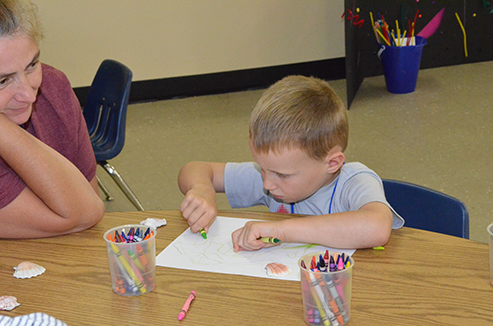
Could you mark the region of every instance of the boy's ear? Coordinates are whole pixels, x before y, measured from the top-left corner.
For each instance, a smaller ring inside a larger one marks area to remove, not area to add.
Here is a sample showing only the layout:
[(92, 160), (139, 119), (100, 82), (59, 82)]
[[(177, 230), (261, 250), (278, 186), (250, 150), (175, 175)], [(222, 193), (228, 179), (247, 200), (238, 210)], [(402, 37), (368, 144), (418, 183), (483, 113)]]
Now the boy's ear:
[(345, 154), (341, 151), (332, 151), (327, 155), (326, 160), (328, 173), (332, 174), (338, 172), (344, 163), (345, 159)]

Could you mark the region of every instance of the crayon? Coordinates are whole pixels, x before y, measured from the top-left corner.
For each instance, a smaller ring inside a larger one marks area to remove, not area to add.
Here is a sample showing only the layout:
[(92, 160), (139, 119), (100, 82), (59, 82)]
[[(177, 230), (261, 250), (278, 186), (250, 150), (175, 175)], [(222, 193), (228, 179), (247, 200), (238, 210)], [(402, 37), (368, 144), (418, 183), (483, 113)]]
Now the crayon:
[[(124, 280), (126, 283), (125, 289), (129, 289), (128, 290), (133, 292), (136, 293), (139, 291), (139, 288), (127, 272), (119, 263), (115, 261), (115, 264), (120, 271), (121, 275), (123, 276)], [(127, 291), (124, 291), (120, 293), (124, 293)]]
[(344, 270), (344, 263), (343, 259), (341, 255), (339, 255), (337, 259), (337, 270)]
[(124, 294), (126, 291), (124, 283), (124, 281), (120, 276), (116, 275), (115, 276), (115, 292), (122, 294)]
[(141, 293), (145, 293), (147, 291), (143, 286), (143, 285), (139, 280), (138, 278), (134, 278), (131, 276), (135, 274), (130, 265), (122, 254), (117, 246), (112, 243), (110, 243), (113, 250), (113, 252), (120, 262), (122, 264), (121, 265), (128, 274), (130, 278), (134, 281), (138, 289)]
[(317, 271), (315, 256), (313, 256), (311, 262), (310, 270), (311, 269), (313, 271)]
[(263, 237), (259, 239), (264, 243), (273, 243), (275, 244), (280, 242), (280, 240), (276, 238), (272, 237)]
[(150, 266), (148, 264), (147, 257), (146, 259), (145, 253), (142, 247), (138, 244), (136, 246), (140, 262), (144, 272), (148, 272), (150, 270)]
[[(129, 259), (126, 261), (128, 261), (132, 271), (133, 271), (133, 275), (130, 275), (134, 280), (136, 276), (141, 283), (144, 288), (146, 284), (142, 274), (140, 272), (133, 259)], [(131, 251), (129, 250), (127, 250), (130, 255)], [(137, 260), (138, 262), (138, 259)]]
[(348, 320), (349, 322), (349, 316), (348, 318), (347, 314), (344, 309), (344, 303), (338, 294), (337, 289), (336, 291), (335, 285), (331, 278), (327, 275), (326, 274), (325, 281), (329, 289), (329, 293), (336, 303), (339, 309), (339, 310), (345, 324)]
[(128, 242), (134, 242), (134, 234), (135, 232), (134, 228), (131, 228), (127, 236)]
[(326, 310), (332, 325), (337, 325), (337, 323), (343, 324), (344, 320), (341, 314), (341, 310), (339, 308), (332, 295), (328, 291), (326, 286), (323, 286), (324, 280), (323, 282), (323, 277), (320, 273), (316, 273), (315, 276), (317, 282), (320, 289), (323, 294), (322, 298), (321, 296), (322, 301), (324, 297), (329, 304), (328, 307), (324, 300)]
[(312, 286), (310, 287), (312, 294), (312, 296), (318, 308), (322, 321), (324, 326), (333, 325), (338, 325), (337, 321), (338, 320), (334, 318), (335, 323), (331, 322), (333, 320), (326, 314), (331, 312), (332, 317), (336, 317), (335, 316), (329, 307), (324, 299), (324, 295), (318, 281), (312, 273), (308, 273)]
[(199, 231), (201, 235), (204, 239), (207, 239), (207, 234), (204, 228), (200, 229)]
[(134, 263), (138, 269), (144, 272), (144, 268), (139, 259), (131, 250), (127, 249), (128, 255)]
[(332, 272), (337, 271), (337, 269), (333, 256), (330, 256), (329, 265), (329, 271)]
[[(301, 278), (302, 284), (302, 290), (306, 299), (308, 304), (306, 308), (308, 322), (313, 324), (315, 322), (314, 311), (312, 308), (314, 304), (312, 299), (311, 297), (311, 293), (309, 289), (308, 281), (305, 276)], [(301, 261), (301, 267), (306, 270), (307, 269), (304, 261)]]
[(181, 311), (178, 316), (178, 320), (181, 321), (185, 316), (189, 309), (191, 303), (196, 296), (196, 292), (195, 291), (191, 291), (191, 292), (183, 306)]

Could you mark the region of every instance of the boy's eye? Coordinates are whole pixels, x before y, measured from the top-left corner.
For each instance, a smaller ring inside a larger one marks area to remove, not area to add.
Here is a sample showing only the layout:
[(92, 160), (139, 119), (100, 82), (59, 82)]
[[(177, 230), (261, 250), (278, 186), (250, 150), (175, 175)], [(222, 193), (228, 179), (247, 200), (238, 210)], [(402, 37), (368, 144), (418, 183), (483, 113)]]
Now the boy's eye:
[(286, 178), (290, 175), (285, 174), (277, 173), (277, 176), (282, 179)]

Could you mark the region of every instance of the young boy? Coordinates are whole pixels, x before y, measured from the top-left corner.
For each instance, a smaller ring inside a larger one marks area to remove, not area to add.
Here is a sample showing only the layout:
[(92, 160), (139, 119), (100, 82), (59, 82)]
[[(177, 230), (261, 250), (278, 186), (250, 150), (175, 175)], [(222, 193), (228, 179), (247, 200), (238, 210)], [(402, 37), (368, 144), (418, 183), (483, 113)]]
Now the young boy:
[(234, 250), (256, 250), (272, 245), (261, 242), (260, 237), (275, 237), (284, 242), (313, 243), (336, 248), (366, 248), (383, 245), (388, 241), (392, 228), (400, 228), (405, 223), (386, 201), (381, 180), (376, 174), (361, 163), (344, 163), (345, 157), (343, 153), (348, 142), (348, 127), (346, 111), (342, 102), (325, 81), (301, 76), (289, 76), (274, 84), (263, 94), (252, 113), (250, 121), (250, 147), (255, 163), (224, 163), (190, 162), (183, 167), (178, 178), (179, 188), (186, 195), (180, 207), (183, 216), (188, 222), (193, 233), (203, 229), (207, 231), (217, 215), (215, 192), (225, 192), (232, 208), (266, 205), (270, 211), (310, 215), (305, 217), (293, 218), (275, 222), (250, 222), (232, 234)]

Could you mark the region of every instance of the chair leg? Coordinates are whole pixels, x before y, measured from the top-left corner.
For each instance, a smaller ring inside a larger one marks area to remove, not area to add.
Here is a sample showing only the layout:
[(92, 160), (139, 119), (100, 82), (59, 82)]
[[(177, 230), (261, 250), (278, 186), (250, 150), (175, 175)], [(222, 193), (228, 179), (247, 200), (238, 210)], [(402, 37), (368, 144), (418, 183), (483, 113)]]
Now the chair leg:
[(102, 166), (106, 171), (113, 179), (130, 201), (139, 211), (144, 211), (143, 207), (133, 192), (125, 182), (118, 172), (117, 172), (115, 168), (107, 162), (105, 162)]
[(99, 186), (103, 192), (105, 196), (106, 201), (110, 201), (114, 200), (114, 199), (109, 191), (96, 174), (97, 181)]

